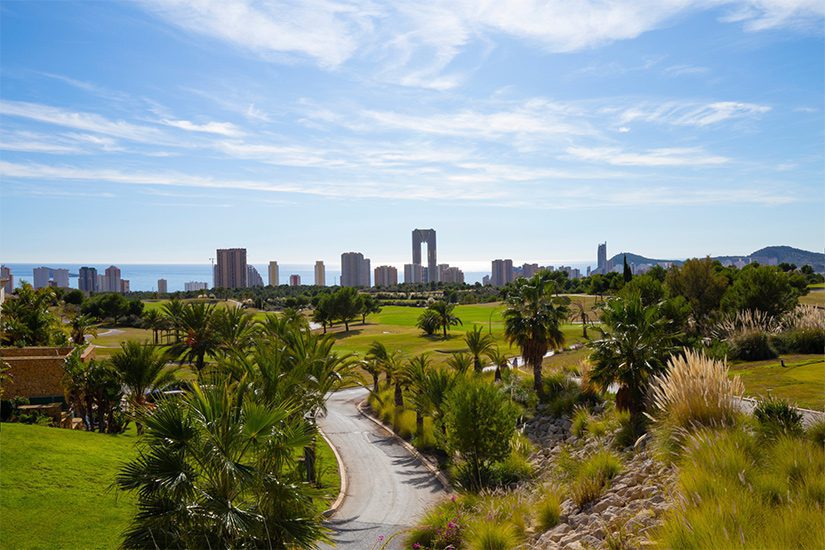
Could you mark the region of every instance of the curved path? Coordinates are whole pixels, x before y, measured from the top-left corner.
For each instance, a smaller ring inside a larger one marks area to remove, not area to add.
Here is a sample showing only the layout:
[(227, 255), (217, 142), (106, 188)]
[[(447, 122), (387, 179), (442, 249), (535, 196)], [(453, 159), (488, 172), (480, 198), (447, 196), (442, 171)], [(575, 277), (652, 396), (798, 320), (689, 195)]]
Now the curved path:
[[(335, 548), (358, 550), (382, 547), (379, 537), (388, 540), (395, 534), (412, 526), (428, 507), (447, 496), (439, 481), (392, 436), (359, 413), (357, 406), (369, 393), (361, 387), (333, 393), (327, 401), (327, 415), (318, 421), (319, 426), (339, 452), (346, 469), (348, 485), (345, 499), (328, 524), (334, 531)], [(386, 548), (402, 548), (403, 534), (392, 539)]]

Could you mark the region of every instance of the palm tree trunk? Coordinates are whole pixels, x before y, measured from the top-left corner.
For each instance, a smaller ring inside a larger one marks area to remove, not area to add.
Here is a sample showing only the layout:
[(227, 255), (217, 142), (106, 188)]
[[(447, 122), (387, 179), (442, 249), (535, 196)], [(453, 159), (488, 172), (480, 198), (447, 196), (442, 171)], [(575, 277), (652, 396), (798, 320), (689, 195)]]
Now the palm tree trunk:
[(373, 393), (377, 395), (379, 392), (379, 372), (378, 374), (377, 372), (372, 374), (373, 380)]
[(423, 436), (424, 426), (424, 418), (420, 410), (416, 410), (416, 432), (419, 437)]
[(403, 398), (402, 388), (400, 383), (396, 383), (395, 388), (395, 395), (394, 393), (395, 401), (395, 405), (398, 407), (403, 407), (404, 403)]
[(544, 391), (542, 375), (542, 360), (540, 359), (536, 361), (534, 357), (533, 360), (534, 388), (540, 400), (544, 397)]
[(494, 377), (494, 381), (497, 382), (501, 381), (502, 377), (501, 372), (501, 367), (500, 365), (496, 365)]

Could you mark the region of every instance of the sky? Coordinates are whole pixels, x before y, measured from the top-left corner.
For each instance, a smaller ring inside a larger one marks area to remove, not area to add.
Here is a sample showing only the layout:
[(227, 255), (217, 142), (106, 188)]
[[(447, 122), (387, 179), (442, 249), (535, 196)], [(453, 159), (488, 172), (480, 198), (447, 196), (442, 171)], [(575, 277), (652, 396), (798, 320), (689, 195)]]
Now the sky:
[(439, 261), (472, 270), (489, 267), (492, 258), (513, 258), (516, 263), (595, 262), (597, 244), (607, 240), (609, 254), (626, 251), (657, 258), (747, 254), (764, 246), (782, 244), (821, 252), (825, 245), (825, 4), (820, 0), (713, 0), (451, 1), (383, 2), (373, 0), (58, 2), (0, 1), (0, 260), (7, 262), (208, 263), (216, 248), (246, 247), (251, 262), (311, 263), (320, 258), (336, 266), (343, 251), (362, 251), (374, 264), (411, 262), (411, 230), (436, 228)]

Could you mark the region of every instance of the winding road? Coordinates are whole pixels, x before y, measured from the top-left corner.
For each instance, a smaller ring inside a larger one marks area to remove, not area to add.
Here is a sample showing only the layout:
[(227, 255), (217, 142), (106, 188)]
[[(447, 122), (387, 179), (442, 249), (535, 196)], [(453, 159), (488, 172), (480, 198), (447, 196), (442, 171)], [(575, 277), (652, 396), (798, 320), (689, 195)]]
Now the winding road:
[(356, 407), (369, 394), (364, 388), (355, 388), (333, 393), (328, 400), (326, 416), (318, 420), (319, 426), (338, 451), (345, 466), (348, 483), (344, 502), (327, 523), (333, 530), (334, 548), (353, 550), (380, 548), (387, 540), (386, 549), (403, 548), (403, 535), (394, 535), (413, 526), (427, 508), (447, 496), (440, 482), (392, 436), (360, 413)]

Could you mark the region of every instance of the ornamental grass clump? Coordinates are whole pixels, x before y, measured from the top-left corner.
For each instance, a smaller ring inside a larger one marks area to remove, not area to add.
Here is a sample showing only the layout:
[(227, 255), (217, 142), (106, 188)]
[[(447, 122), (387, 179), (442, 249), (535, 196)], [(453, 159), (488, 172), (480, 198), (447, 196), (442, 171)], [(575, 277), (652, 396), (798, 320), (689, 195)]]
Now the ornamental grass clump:
[(561, 513), (560, 500), (557, 491), (549, 491), (540, 498), (536, 504), (535, 511), (535, 520), (537, 527), (540, 532), (548, 531), (557, 525), (560, 521)]
[(672, 356), (668, 362), (668, 369), (665, 374), (654, 378), (650, 394), (653, 411), (652, 418), (671, 432), (694, 429), (700, 426), (720, 426), (733, 424), (739, 414), (737, 400), (744, 393), (744, 386), (738, 377), (729, 378), (726, 362), (714, 360), (699, 352), (685, 350), (684, 356)]
[(622, 471), (621, 461), (615, 453), (605, 450), (597, 452), (589, 457), (577, 467), (575, 477), (570, 487), (571, 497), (576, 505), (580, 508), (596, 500), (609, 485), (612, 479)]
[(783, 435), (800, 435), (803, 433), (802, 420), (802, 414), (798, 411), (786, 400), (769, 396), (768, 398), (760, 400), (757, 404), (754, 410), (753, 415), (758, 424), (760, 432), (767, 437), (773, 438)]

